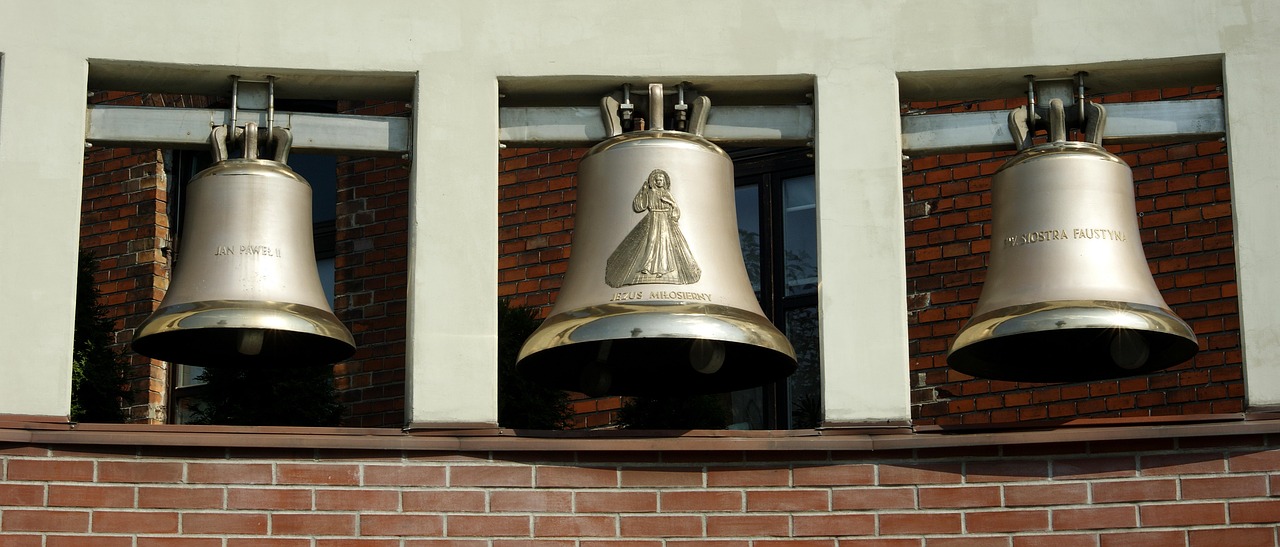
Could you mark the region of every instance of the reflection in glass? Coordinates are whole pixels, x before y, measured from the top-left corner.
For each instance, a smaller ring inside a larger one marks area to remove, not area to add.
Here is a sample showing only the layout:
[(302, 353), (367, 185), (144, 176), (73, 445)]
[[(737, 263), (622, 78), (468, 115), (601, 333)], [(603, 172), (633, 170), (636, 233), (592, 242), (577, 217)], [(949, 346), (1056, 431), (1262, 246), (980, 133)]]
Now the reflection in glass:
[(756, 167), (764, 169), (763, 173), (739, 176), (735, 192), (736, 210), (740, 241), (749, 277), (763, 310), (786, 334), (798, 353), (798, 371), (785, 381), (760, 388), (731, 393), (732, 429), (791, 428), (816, 428), (822, 421), (821, 383), (818, 348), (816, 181), (805, 159), (796, 155), (788, 158), (791, 162), (772, 160)]
[(761, 290), (761, 262), (760, 219), (758, 185), (752, 184), (735, 187), (735, 199), (737, 223), (741, 249), (749, 278), (755, 294), (759, 299)]
[(317, 268), (323, 290), (331, 307), (335, 305), (335, 258), (321, 258), (317, 260)]
[(178, 365), (177, 376), (175, 380), (175, 387), (189, 387), (204, 384), (197, 378), (205, 371), (204, 367), (185, 365)]
[(816, 205), (814, 179), (813, 175), (783, 179), (783, 225), (785, 260), (785, 295), (804, 294), (816, 292), (818, 279), (817, 272)]
[(763, 387), (758, 387), (736, 391), (729, 394), (732, 423), (727, 427), (730, 429), (750, 429), (754, 430), (765, 429), (764, 412), (766, 401)]
[(288, 164), (293, 170), (306, 179), (312, 188), (312, 223), (318, 223), (336, 220), (337, 185), (337, 157), (329, 155), (293, 154), (289, 156)]
[(790, 395), (790, 409), (791, 427), (798, 429), (818, 427), (822, 415), (821, 392), (821, 381), (818, 345), (818, 310), (815, 306), (789, 310), (786, 314), (785, 332), (796, 350), (799, 369), (788, 379), (788, 387)]

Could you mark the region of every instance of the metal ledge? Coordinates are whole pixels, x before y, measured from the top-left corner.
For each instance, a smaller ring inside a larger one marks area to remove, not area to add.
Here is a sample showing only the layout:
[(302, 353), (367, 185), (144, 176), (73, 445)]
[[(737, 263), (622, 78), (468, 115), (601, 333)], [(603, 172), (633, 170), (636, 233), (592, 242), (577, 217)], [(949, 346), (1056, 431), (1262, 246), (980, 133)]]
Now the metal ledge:
[(448, 451), (452, 452), (567, 451), (617, 452), (626, 451), (875, 451), (1036, 444), (1272, 434), (1280, 433), (1280, 414), (1259, 413), (1088, 420), (1084, 419), (1051, 425), (1018, 424), (1018, 429), (965, 432), (934, 428), (929, 431), (870, 433), (847, 430), (740, 431), (702, 430), (674, 432), (650, 431), (529, 431), (498, 429), (439, 431), (427, 434), (404, 433), (399, 429), (77, 424), (14, 421), (13, 416), (0, 416), (0, 442), (34, 445), (75, 445), (165, 447), (346, 449), (381, 451)]

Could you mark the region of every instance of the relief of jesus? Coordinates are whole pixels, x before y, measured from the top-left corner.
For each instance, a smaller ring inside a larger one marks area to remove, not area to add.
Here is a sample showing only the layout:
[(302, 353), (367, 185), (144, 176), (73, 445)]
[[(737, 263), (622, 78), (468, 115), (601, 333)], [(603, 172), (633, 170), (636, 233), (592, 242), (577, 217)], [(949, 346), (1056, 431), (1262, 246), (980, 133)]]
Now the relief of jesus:
[(664, 170), (656, 169), (650, 173), (633, 200), (632, 207), (635, 213), (647, 213), (627, 235), (607, 260), (605, 282), (612, 287), (643, 284), (690, 284), (698, 281), (701, 272), (678, 225), (681, 213), (670, 191), (670, 177)]

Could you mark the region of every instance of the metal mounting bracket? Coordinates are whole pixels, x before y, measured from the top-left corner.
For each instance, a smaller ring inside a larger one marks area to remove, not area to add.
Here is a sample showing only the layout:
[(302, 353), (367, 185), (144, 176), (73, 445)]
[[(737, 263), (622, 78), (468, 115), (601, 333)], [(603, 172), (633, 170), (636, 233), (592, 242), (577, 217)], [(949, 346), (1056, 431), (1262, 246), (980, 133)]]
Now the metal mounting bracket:
[(1018, 150), (1030, 147), (1037, 129), (1047, 129), (1051, 141), (1056, 142), (1066, 140), (1068, 128), (1082, 132), (1085, 141), (1100, 145), (1105, 128), (1106, 112), (1101, 105), (1086, 100), (1084, 96), (1084, 78), (1088, 73), (1081, 72), (1069, 79), (1036, 80), (1032, 75), (1026, 76), (1028, 83), (1028, 105), (1011, 110), (1008, 116), (1009, 131)]
[[(599, 105), (601, 118), (606, 138), (643, 127), (650, 129), (667, 129), (667, 110), (671, 111), (674, 129), (701, 136), (706, 128), (710, 112), (711, 99), (697, 93), (689, 82), (682, 82), (673, 90), (666, 90), (661, 82), (646, 84), (647, 91), (634, 91), (631, 83), (623, 84), (620, 91), (602, 97)], [(644, 108), (638, 110), (632, 100), (633, 95), (647, 96), (642, 100)], [(676, 101), (668, 107), (664, 97), (669, 94), (675, 96)]]

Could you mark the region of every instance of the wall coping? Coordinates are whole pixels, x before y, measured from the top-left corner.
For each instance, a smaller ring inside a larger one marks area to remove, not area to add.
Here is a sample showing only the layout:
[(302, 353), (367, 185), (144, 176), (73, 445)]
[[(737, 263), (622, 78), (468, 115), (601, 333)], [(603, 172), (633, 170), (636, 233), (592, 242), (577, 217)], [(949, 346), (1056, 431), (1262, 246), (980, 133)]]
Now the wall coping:
[(974, 427), (833, 425), (816, 429), (779, 431), (690, 430), (686, 431), (537, 431), (500, 428), (440, 429), (417, 429), (310, 427), (99, 424), (33, 421), (31, 416), (0, 415), (0, 443), (39, 445), (71, 445), (189, 447), (398, 450), (456, 452), (559, 451), (873, 451), (1173, 438), (1238, 436), (1280, 433), (1280, 413), (1253, 412), (1186, 416), (1087, 419)]

